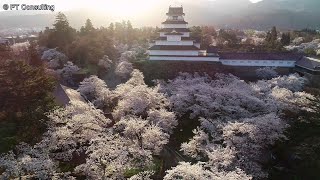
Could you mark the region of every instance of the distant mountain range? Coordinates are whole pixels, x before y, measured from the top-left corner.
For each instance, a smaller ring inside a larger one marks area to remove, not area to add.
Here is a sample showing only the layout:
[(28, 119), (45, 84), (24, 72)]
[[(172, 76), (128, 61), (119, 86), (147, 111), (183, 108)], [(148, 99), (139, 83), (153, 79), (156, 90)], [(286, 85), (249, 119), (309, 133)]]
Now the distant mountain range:
[[(307, 28), (320, 29), (320, 0), (266, 0), (256, 3), (252, 3), (248, 0), (217, 0), (213, 1), (207, 0), (186, 0), (183, 3), (186, 15), (186, 19), (190, 25), (213, 25), (219, 28), (230, 28), (247, 29), (249, 28), (263, 30), (276, 26), (283, 30)], [(35, 27), (42, 27), (51, 26), (54, 21), (55, 14), (21, 15), (13, 14), (13, 12), (0, 12), (0, 28)], [(116, 20), (104, 12), (103, 17), (98, 11), (93, 11), (86, 9), (88, 10), (77, 10), (66, 12), (71, 25), (74, 27), (78, 28), (82, 26), (87, 18), (90, 18), (96, 27), (106, 26), (111, 22)], [(160, 23), (164, 20), (166, 11), (171, 2), (170, 0), (161, 0), (161, 4), (153, 9), (150, 9), (150, 13), (135, 19), (131, 20), (135, 26), (160, 26)]]

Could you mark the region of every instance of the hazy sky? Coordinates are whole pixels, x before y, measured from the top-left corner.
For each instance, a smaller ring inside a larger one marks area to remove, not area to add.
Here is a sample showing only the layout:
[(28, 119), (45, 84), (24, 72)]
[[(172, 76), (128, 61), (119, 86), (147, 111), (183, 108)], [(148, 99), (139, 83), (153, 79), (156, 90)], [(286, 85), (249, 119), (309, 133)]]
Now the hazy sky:
[[(37, 5), (42, 4), (55, 5), (55, 12), (64, 11), (75, 9), (84, 8), (90, 8), (98, 11), (107, 12), (120, 17), (126, 17), (137, 16), (145, 14), (147, 10), (153, 9), (161, 4), (167, 3), (172, 5), (175, 4), (180, 4), (182, 5), (187, 2), (198, 3), (204, 3), (207, 1), (215, 1), (213, 0), (0, 0), (0, 11), (3, 11), (3, 4), (22, 4)], [(262, 1), (260, 0), (249, 0), (255, 2)], [(225, 1), (221, 0), (219, 1)], [(232, 1), (238, 1), (234, 0)]]

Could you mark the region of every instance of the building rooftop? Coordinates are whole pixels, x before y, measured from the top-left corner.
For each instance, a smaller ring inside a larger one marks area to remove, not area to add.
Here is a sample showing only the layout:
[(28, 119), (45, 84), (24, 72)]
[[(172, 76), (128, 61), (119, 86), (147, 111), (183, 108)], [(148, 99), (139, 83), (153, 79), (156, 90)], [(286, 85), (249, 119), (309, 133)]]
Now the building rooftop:
[(167, 20), (161, 23), (164, 24), (187, 24), (189, 23), (183, 20), (177, 20), (179, 21), (171, 20)]
[(315, 71), (320, 71), (320, 60), (318, 59), (308, 57), (305, 57), (301, 58), (298, 62), (297, 60), (296, 65), (310, 70)]
[(4, 38), (1, 38), (0, 36), (0, 44), (8, 44), (9, 42), (9, 40)]
[(183, 11), (183, 7), (169, 7), (169, 11), (168, 11), (167, 15), (185, 15)]
[(158, 31), (160, 32), (172, 32), (174, 30), (178, 32), (192, 32), (187, 28), (163, 28)]
[(199, 50), (199, 48), (195, 46), (184, 46), (168, 45), (155, 45), (151, 47), (150, 46), (149, 50)]
[(182, 33), (174, 31), (170, 32), (165, 34), (166, 35), (184, 35)]
[[(181, 40), (184, 41), (196, 41), (190, 37), (181, 37)], [(162, 40), (166, 41), (167, 39), (167, 37), (159, 37), (155, 40)]]
[(221, 59), (228, 60), (226, 59), (235, 60), (281, 60), (296, 61), (300, 60), (303, 56), (301, 54), (287, 53), (229, 53), (222, 52), (218, 53)]

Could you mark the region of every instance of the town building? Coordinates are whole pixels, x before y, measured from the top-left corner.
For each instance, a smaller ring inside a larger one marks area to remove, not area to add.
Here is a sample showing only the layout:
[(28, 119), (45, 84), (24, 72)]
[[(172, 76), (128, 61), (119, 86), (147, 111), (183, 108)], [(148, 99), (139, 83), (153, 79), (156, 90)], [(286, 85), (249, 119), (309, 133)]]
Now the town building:
[(9, 40), (5, 38), (1, 38), (0, 36), (0, 45), (7, 45), (5, 46), (9, 45)]
[(1, 38), (0, 36), (0, 51), (5, 51), (9, 50), (10, 46), (9, 40), (4, 38)]

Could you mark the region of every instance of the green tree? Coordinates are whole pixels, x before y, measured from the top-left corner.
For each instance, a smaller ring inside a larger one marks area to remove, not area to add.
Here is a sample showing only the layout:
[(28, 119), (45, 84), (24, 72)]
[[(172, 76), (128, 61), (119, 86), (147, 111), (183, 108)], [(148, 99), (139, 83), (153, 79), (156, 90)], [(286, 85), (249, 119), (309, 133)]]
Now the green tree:
[(273, 27), (272, 27), (271, 31), (267, 32), (267, 37), (266, 35), (265, 41), (267, 45), (267, 46), (272, 47), (274, 47), (277, 43), (277, 31), (275, 26)]
[(229, 31), (222, 29), (221, 28), (218, 34), (217, 39), (219, 44), (225, 44), (223, 43), (227, 42), (227, 46), (233, 46), (239, 43), (239, 41), (237, 37), (236, 33), (230, 30)]
[(282, 33), (281, 42), (282, 45), (285, 46), (289, 45), (291, 41), (291, 39), (290, 32), (286, 33)]
[(190, 37), (192, 38), (199, 42), (201, 41), (202, 37), (202, 30), (200, 26), (194, 26), (189, 29), (191, 30)]
[(54, 28), (53, 27), (52, 33), (50, 33), (47, 44), (48, 47), (51, 48), (59, 47), (63, 52), (67, 53), (68, 49), (67, 50), (67, 45), (71, 43), (75, 38), (76, 30), (71, 27), (70, 26), (66, 16), (62, 13), (60, 11), (56, 17), (55, 23), (53, 24)]
[(126, 36), (125, 34), (126, 24), (124, 20), (122, 23), (118, 22), (115, 23), (115, 36), (114, 34), (115, 40), (116, 40), (120, 42), (121, 43), (126, 43)]
[(272, 31), (267, 32), (267, 34), (265, 40), (264, 46), (265, 46), (267, 51), (281, 51), (283, 50), (283, 46), (280, 41), (279, 43), (278, 41), (277, 30), (275, 26), (270, 30)]
[(115, 55), (114, 42), (112, 36), (108, 33), (110, 32), (103, 30), (105, 29), (101, 29), (94, 31), (95, 32), (80, 37), (75, 40), (70, 46), (69, 57), (73, 62), (79, 66), (84, 68), (88, 68), (88, 65), (94, 65), (93, 67), (98, 68), (98, 60), (102, 58), (104, 55), (108, 55), (111, 59), (115, 59)]
[[(29, 143), (35, 142), (40, 139), (41, 135), (46, 129), (45, 121), (47, 117), (44, 113), (48, 112), (54, 108), (54, 100), (51, 94), (53, 92), (55, 85), (54, 79), (48, 75), (43, 67), (33, 67), (22, 61), (16, 60), (5, 60), (0, 62), (0, 123), (1, 123), (0, 127), (10, 127), (10, 130), (0, 128), (0, 152), (8, 148), (8, 144), (14, 144), (23, 141)], [(3, 129), (7, 132), (3, 133)]]
[(317, 53), (314, 49), (310, 48), (308, 48), (304, 50), (304, 53), (309, 56), (315, 56)]
[(109, 28), (108, 26), (108, 30), (111, 36), (113, 37), (114, 35), (115, 30), (114, 25), (114, 23), (110, 23)]
[(42, 66), (43, 64), (43, 63), (37, 51), (37, 45), (35, 41), (30, 41), (30, 46), (28, 48), (28, 56), (29, 60), (28, 61), (31, 66)]
[(80, 30), (80, 34), (83, 35), (87, 34), (94, 31), (95, 29), (93, 26), (93, 25), (90, 19), (87, 19), (84, 27), (83, 25)]
[(126, 25), (127, 29), (126, 31), (127, 31), (126, 35), (127, 43), (130, 45), (132, 45), (135, 39), (133, 26), (132, 25), (130, 21), (128, 20)]
[(299, 114), (299, 118), (292, 123), (290, 127), (287, 131), (286, 135), (289, 139), (286, 141), (280, 141), (273, 149), (273, 155), (274, 157), (268, 168), (270, 168), (269, 179), (279, 180), (286, 179), (318, 179), (320, 176), (320, 111), (320, 100), (316, 99), (310, 107), (313, 111), (311, 112), (304, 112)]

